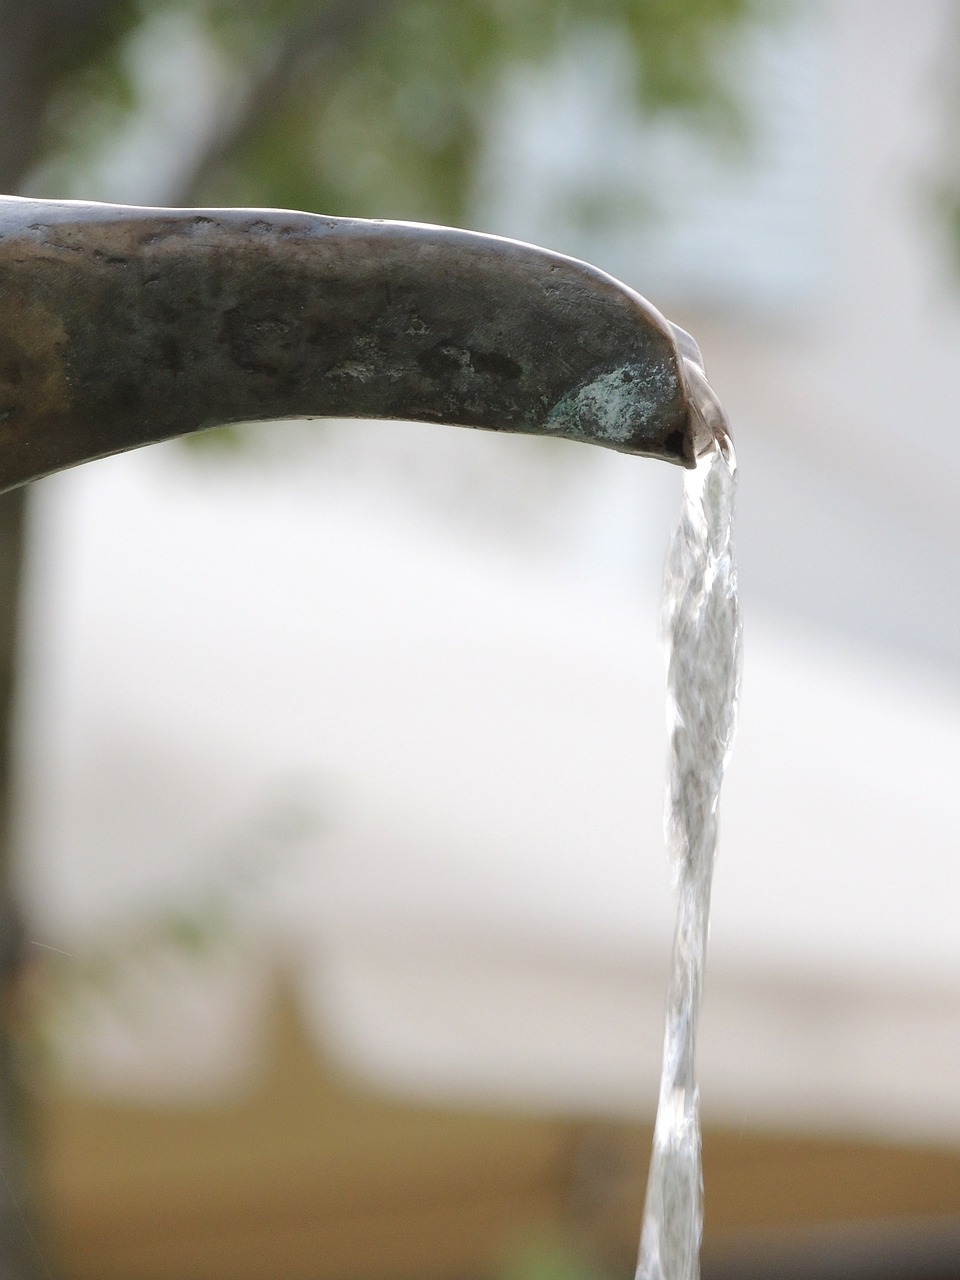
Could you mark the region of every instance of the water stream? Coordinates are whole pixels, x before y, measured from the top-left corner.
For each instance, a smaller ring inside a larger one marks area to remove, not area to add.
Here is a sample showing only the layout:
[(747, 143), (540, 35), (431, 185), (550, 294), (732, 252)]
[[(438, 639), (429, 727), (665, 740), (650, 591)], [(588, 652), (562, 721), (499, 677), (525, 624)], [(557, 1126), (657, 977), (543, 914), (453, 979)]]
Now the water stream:
[(739, 682), (741, 638), (736, 572), (731, 534), (736, 481), (736, 461), (722, 411), (699, 366), (688, 359), (684, 363), (700, 424), (698, 466), (686, 472), (681, 516), (669, 551), (664, 582), (662, 625), (669, 644), (668, 689), (670, 760), (665, 827), (679, 903), (668, 992), (663, 1064), (636, 1280), (698, 1280), (702, 1219), (702, 1181), (699, 1098), (694, 1061), (716, 839), (719, 792), (734, 733)]

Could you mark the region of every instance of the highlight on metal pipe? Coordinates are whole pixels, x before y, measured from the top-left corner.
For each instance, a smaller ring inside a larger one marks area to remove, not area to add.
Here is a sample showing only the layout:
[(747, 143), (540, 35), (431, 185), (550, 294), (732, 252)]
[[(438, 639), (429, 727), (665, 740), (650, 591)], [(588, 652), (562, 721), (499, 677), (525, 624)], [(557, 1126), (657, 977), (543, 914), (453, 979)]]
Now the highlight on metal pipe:
[(223, 424), (296, 417), (407, 419), (574, 439), (692, 467), (698, 427), (685, 374), (686, 339), (637, 293), (586, 263), (515, 241), (442, 227), (265, 210), (178, 210), (0, 197), (0, 491), (74, 464)]

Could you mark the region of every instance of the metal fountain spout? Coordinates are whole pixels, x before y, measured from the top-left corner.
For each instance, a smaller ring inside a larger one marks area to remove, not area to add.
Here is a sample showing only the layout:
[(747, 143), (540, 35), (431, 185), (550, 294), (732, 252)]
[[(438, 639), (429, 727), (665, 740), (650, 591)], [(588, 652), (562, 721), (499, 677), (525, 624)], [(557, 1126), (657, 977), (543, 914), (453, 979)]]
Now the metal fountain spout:
[(223, 424), (294, 417), (407, 419), (568, 438), (692, 467), (702, 423), (693, 406), (689, 359), (699, 362), (694, 344), (634, 291), (583, 262), (515, 241), (436, 226), (257, 210), (176, 210), (4, 197), (0, 199), (0, 491), (81, 462)]

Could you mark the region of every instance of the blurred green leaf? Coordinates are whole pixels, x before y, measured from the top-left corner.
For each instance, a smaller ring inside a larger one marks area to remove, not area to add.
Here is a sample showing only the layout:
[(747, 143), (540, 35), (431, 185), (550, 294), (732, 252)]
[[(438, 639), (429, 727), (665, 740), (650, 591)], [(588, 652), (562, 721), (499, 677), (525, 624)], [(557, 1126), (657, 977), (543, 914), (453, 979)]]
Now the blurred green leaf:
[(573, 1250), (562, 1244), (554, 1242), (544, 1242), (526, 1249), (498, 1276), (498, 1280), (610, 1280), (604, 1274)]
[(192, 202), (270, 204), (344, 214), (462, 222), (467, 215), (474, 175), (492, 113), (509, 77), (546, 64), (585, 39), (607, 34), (629, 51), (633, 73), (625, 109), (643, 115), (680, 114), (720, 136), (733, 136), (741, 125), (730, 51), (744, 25), (776, 15), (773, 0), (492, 0), (325, 0), (138, 0), (116, 4), (115, 21), (76, 62), (50, 112), (51, 145), (63, 155), (86, 155), (141, 106), (123, 50), (133, 35), (163, 11), (186, 10), (206, 30), (230, 65), (232, 80), (239, 88), (229, 124), (213, 136), (186, 195)]

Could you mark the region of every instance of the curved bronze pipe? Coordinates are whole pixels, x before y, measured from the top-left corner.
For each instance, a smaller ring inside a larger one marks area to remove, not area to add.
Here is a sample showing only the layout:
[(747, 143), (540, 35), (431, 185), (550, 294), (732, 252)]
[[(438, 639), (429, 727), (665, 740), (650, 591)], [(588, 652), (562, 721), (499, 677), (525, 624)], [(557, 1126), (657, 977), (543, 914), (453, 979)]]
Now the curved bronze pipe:
[(226, 423), (293, 417), (355, 417), (421, 420), (585, 440), (626, 452), (694, 465), (694, 427), (675, 331), (640, 295), (591, 266), (538, 248), (499, 238), (433, 226), (342, 219), (279, 211), (151, 209), (0, 197), (0, 491), (83, 461)]

